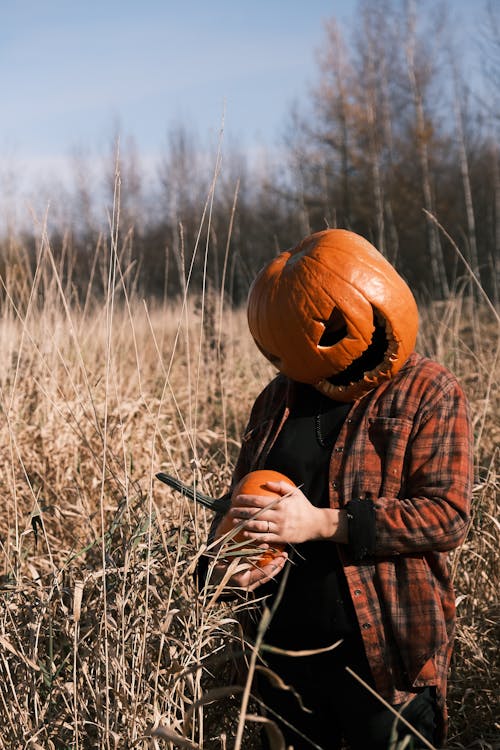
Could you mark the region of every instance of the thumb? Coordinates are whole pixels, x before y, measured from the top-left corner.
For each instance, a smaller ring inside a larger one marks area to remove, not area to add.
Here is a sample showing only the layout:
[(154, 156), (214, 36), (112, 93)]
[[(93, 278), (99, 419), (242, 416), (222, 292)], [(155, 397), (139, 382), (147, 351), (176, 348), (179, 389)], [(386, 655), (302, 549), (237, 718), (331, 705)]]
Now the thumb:
[(283, 480), (276, 482), (270, 481), (266, 482), (266, 487), (272, 491), (282, 496), (291, 495), (297, 488), (293, 485)]

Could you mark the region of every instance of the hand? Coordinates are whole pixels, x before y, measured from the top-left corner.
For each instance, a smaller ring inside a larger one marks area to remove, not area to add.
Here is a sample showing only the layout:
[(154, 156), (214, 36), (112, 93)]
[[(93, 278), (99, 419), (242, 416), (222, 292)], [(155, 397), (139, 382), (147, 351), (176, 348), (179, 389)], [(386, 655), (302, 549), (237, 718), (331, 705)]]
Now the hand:
[(267, 482), (265, 486), (280, 496), (278, 500), (258, 495), (239, 495), (229, 512), (235, 526), (244, 522), (243, 536), (251, 540), (269, 544), (292, 544), (321, 539), (347, 543), (347, 520), (345, 511), (327, 508), (319, 508), (311, 504), (301, 490), (285, 482)]
[[(250, 592), (273, 578), (279, 574), (283, 568), (288, 558), (286, 551), (276, 555), (272, 562), (260, 568), (256, 563), (259, 557), (251, 558), (240, 558), (235, 568), (235, 572), (228, 578), (225, 585), (229, 587), (240, 588)], [(230, 565), (221, 560), (214, 567), (211, 576), (211, 583), (219, 584), (229, 572)], [(262, 545), (263, 549), (267, 549), (269, 545)]]

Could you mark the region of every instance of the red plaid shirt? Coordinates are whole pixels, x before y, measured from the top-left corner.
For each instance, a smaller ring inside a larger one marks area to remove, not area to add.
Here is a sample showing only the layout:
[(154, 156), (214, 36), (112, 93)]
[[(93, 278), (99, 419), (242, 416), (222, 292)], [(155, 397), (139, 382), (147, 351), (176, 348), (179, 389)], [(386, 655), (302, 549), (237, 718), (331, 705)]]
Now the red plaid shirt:
[[(447, 562), (447, 553), (462, 543), (467, 531), (472, 479), (472, 443), (466, 398), (454, 376), (442, 366), (413, 353), (395, 377), (353, 404), (333, 449), (330, 465), (329, 487), (331, 508), (341, 508), (350, 500), (371, 493), (375, 506), (376, 545), (374, 555), (361, 562), (354, 560), (348, 545), (339, 545), (339, 551), (377, 691), (393, 705), (406, 701), (419, 686), (436, 686), (444, 735), (446, 681), (451, 653), (455, 616), (455, 599)], [(247, 472), (264, 466), (267, 454), (288, 415), (293, 383), (279, 374), (256, 399), (244, 437), (234, 476), (235, 483)]]

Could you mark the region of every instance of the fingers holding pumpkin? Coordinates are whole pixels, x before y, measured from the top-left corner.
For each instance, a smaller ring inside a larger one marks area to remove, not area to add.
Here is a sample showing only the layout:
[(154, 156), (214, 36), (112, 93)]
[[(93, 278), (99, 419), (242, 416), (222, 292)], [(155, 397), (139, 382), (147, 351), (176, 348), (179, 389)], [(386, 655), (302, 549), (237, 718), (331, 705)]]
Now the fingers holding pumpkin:
[(261, 585), (269, 581), (280, 573), (284, 566), (289, 555), (285, 552), (282, 552), (279, 556), (275, 556), (273, 560), (265, 566), (252, 569), (248, 571), (248, 577), (246, 587), (248, 591), (253, 591)]
[(244, 538), (253, 539), (257, 541), (270, 543), (278, 541), (278, 519), (271, 515), (268, 510), (265, 517), (260, 515), (258, 518), (251, 518), (247, 521), (241, 518), (236, 517), (233, 521), (234, 526), (237, 526), (243, 522), (244, 526), (242, 533)]
[[(267, 498), (263, 498), (258, 496), (242, 496), (238, 497), (238, 505), (234, 506), (229, 512), (234, 526), (243, 525), (242, 533), (245, 538), (257, 539), (261, 542), (269, 542), (276, 541), (275, 534), (277, 527), (280, 513), (277, 509), (272, 507)], [(261, 503), (262, 499), (266, 501), (264, 504)]]
[(280, 495), (283, 498), (291, 498), (292, 495), (297, 492), (302, 494), (299, 488), (285, 481), (281, 480), (282, 481), (270, 481), (266, 482), (266, 487), (273, 492)]
[(234, 499), (233, 504), (228, 513), (231, 517), (240, 521), (248, 521), (254, 518), (262, 520), (267, 520), (267, 514), (271, 512), (281, 501), (281, 497), (276, 497), (271, 500), (267, 496), (248, 494), (240, 494)]
[(276, 496), (271, 499), (267, 496), (256, 494), (250, 494), (246, 493), (237, 495), (233, 502), (233, 506), (229, 513), (236, 516), (235, 511), (242, 511), (237, 513), (242, 520), (250, 518), (254, 515), (267, 509), (277, 508), (285, 498), (289, 498), (298, 488), (284, 481), (274, 482), (268, 481), (263, 486), (267, 489), (271, 490)]
[(283, 543), (298, 543), (321, 538), (320, 527), (323, 522), (321, 509), (314, 506), (299, 488), (294, 487), (285, 482), (267, 482), (267, 487), (279, 496), (270, 503), (269, 498), (255, 495), (241, 495), (236, 498), (235, 505), (230, 511), (234, 525), (243, 524), (242, 534), (244, 538), (255, 541), (266, 542), (270, 544)]
[[(226, 586), (230, 588), (239, 588), (250, 592), (267, 582), (279, 574), (283, 568), (288, 558), (287, 551), (283, 551), (279, 554), (274, 554), (272, 561), (264, 565), (259, 565), (257, 556), (255, 559), (247, 558), (238, 565), (233, 575), (226, 579)], [(219, 563), (215, 567), (212, 573), (211, 583), (220, 583), (226, 577), (228, 568), (227, 563)], [(267, 546), (263, 544), (263, 548)]]

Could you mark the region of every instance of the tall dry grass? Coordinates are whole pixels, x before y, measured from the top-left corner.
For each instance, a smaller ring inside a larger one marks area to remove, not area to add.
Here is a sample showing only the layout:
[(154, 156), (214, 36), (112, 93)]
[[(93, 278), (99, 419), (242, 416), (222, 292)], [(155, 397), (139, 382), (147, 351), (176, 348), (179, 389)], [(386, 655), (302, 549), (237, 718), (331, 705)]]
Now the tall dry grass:
[[(241, 647), (233, 610), (194, 586), (193, 571), (206, 539), (207, 519), (205, 511), (176, 496), (153, 478), (156, 471), (167, 471), (215, 496), (226, 490), (250, 404), (272, 373), (249, 339), (244, 312), (223, 309), (216, 293), (190, 299), (188, 286), (184, 302), (158, 304), (140, 299), (119, 263), (118, 241), (112, 232), (108, 250), (103, 243), (96, 263), (108, 289), (106, 299), (77, 301), (54, 259), (43, 229), (34, 277), (21, 265), (4, 279), (0, 293), (0, 487), (4, 507), (0, 520), (0, 748), (118, 748), (175, 747), (233, 748), (240, 718), (241, 687), (233, 684), (229, 656)], [(452, 558), (458, 601), (457, 643), (450, 686), (451, 742), (455, 747), (494, 747), (498, 626), (498, 523), (495, 504), (498, 491), (498, 327), (490, 310), (461, 294), (444, 305), (424, 310), (420, 348), (455, 370), (470, 397), (476, 437), (477, 480), (474, 491), (474, 519), (467, 542)], [(241, 742), (243, 748), (258, 748), (258, 723), (247, 720)]]

